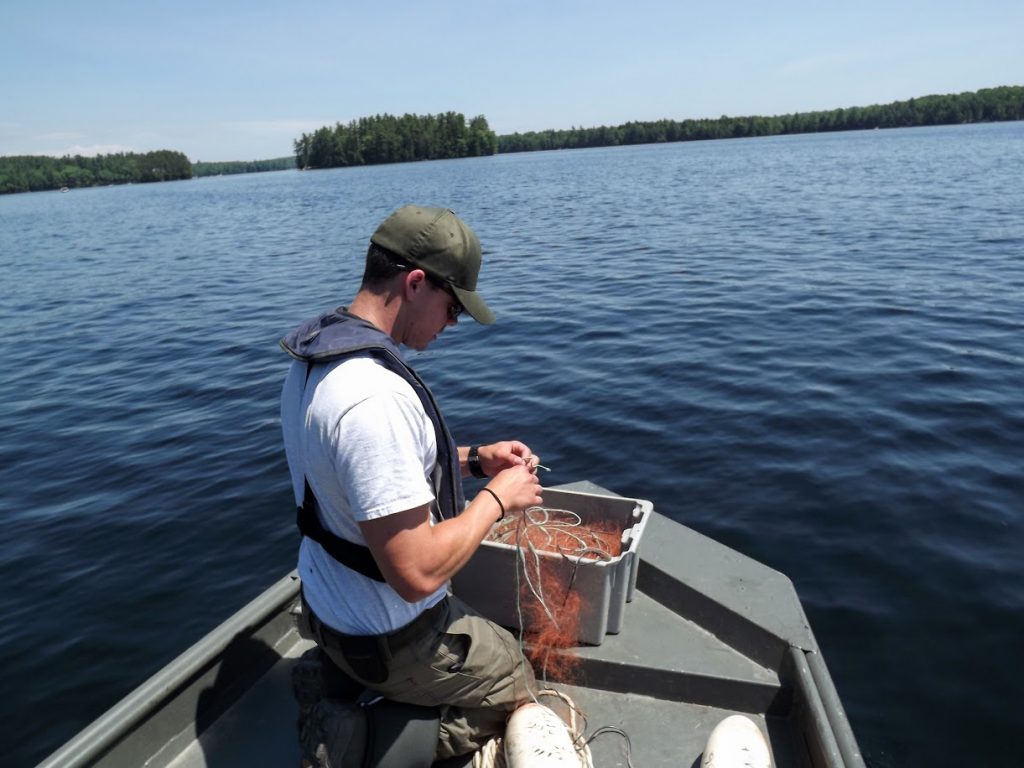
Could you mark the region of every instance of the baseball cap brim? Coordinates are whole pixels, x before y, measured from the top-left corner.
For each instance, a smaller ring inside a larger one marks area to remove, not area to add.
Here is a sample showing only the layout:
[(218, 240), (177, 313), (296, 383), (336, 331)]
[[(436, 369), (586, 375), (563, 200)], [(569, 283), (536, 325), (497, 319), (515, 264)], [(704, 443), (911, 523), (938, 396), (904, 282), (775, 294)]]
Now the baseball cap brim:
[(468, 313), (476, 322), (486, 325), (494, 322), (495, 316), (478, 292), (462, 289), (450, 282), (448, 284), (461, 304)]

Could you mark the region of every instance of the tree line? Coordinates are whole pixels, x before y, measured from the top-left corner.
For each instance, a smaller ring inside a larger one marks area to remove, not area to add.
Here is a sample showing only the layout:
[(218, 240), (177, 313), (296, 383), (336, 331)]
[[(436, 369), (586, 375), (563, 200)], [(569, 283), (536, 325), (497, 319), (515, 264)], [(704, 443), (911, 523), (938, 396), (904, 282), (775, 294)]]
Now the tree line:
[(153, 182), (191, 178), (193, 166), (184, 154), (167, 149), (144, 153), (119, 153), (92, 157), (68, 156), (57, 158), (46, 156), (22, 156), (0, 157), (0, 194), (116, 184)]
[(294, 156), (255, 161), (190, 163), (183, 153), (167, 150), (144, 153), (119, 153), (92, 157), (0, 156), (0, 194), (76, 187), (186, 179), (196, 176), (281, 170), (289, 167), (318, 168), (488, 155), (500, 153), (791, 134), (817, 132), (1019, 120), (1024, 119), (1024, 86), (1005, 86), (958, 94), (932, 95), (888, 104), (771, 116), (722, 117), (715, 119), (630, 122), (620, 125), (495, 135), (482, 114), (467, 121), (461, 113), (451, 112), (435, 115), (377, 115), (321, 128), (294, 141)]
[(433, 115), (404, 114), (400, 117), (387, 114), (359, 118), (346, 124), (336, 123), (333, 127), (325, 126), (294, 140), (295, 165), (301, 169), (341, 167), (424, 160), (469, 157), (495, 154), (499, 142), (484, 116), (477, 116), (467, 121), (463, 114), (455, 112)]
[(933, 95), (888, 104), (771, 116), (749, 116), (677, 121), (668, 119), (648, 122), (628, 122), (622, 125), (519, 133), (498, 136), (498, 153), (731, 138), (852, 130), (1020, 120), (1024, 118), (1024, 86), (1004, 86), (959, 94)]
[(291, 169), (296, 163), (291, 155), (267, 160), (237, 161), (209, 162), (198, 161), (192, 164), (192, 175), (196, 177), (264, 172)]

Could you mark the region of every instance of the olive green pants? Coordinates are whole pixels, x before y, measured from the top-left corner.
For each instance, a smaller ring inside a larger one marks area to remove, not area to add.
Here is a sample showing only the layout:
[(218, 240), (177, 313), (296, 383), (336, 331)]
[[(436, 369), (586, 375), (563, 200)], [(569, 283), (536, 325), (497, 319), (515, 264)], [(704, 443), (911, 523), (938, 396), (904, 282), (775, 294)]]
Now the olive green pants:
[(405, 703), (440, 708), (441, 722), (435, 760), (474, 752), (492, 737), (503, 733), (508, 714), (537, 691), (532, 667), (521, 653), (517, 639), (505, 629), (481, 617), (459, 600), (449, 597), (445, 610), (439, 610), (417, 636), (394, 647), (381, 643), (379, 664), (384, 680), (367, 680), (359, 674), (366, 667), (354, 659), (350, 662), (341, 650), (321, 641), (320, 645), (331, 660), (351, 677), (386, 698)]

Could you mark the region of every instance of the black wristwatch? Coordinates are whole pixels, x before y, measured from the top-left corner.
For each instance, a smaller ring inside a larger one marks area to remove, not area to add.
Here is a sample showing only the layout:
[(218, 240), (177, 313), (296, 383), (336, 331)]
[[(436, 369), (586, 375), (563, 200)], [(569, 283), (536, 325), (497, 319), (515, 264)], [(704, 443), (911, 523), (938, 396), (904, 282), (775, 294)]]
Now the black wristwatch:
[(473, 477), (480, 478), (487, 478), (488, 476), (483, 470), (480, 460), (479, 453), (479, 446), (470, 446), (467, 457), (467, 465)]

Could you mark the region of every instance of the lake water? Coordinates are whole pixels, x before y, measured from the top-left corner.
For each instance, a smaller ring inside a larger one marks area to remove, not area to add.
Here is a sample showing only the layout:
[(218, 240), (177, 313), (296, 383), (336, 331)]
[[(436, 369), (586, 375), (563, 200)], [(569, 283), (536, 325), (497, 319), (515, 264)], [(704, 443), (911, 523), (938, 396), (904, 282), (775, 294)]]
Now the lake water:
[(798, 590), (867, 760), (871, 766), (1024, 765), (1020, 730), (1024, 604), (1024, 122), (555, 152), (305, 173), (292, 172), (0, 197), (0, 582), (0, 732), (5, 764), (31, 766), (292, 567), (297, 534), (278, 425), (278, 394), (288, 361), (277, 339), (306, 316), (348, 301), (356, 285), (368, 236), (389, 211), (408, 201), (451, 206), (477, 229), (487, 252), (480, 286), (500, 320), (488, 329), (465, 321), (411, 361), (434, 387), (461, 443), (520, 437), (543, 457), (550, 484), (588, 478), (622, 494), (652, 499), (656, 509), (788, 574)]

